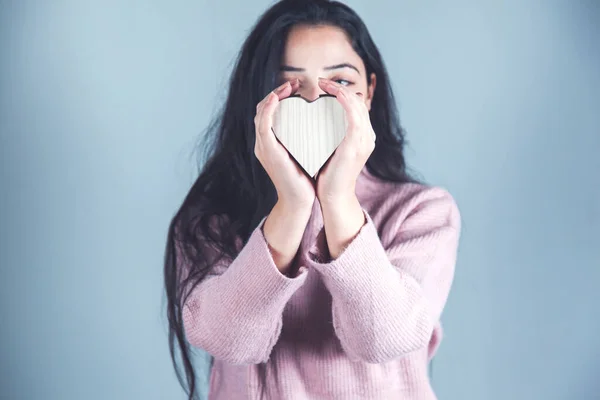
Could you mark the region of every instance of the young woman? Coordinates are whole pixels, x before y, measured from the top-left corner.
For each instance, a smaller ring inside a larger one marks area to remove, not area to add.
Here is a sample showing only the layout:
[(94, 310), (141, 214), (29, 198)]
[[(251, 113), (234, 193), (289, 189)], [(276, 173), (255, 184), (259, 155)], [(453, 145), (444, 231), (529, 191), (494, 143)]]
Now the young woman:
[[(210, 157), (170, 225), (165, 264), (171, 351), (178, 375), (191, 400), (198, 392), (190, 353), (191, 347), (204, 349), (213, 357), (209, 391), (209, 399), (435, 399), (426, 369), (441, 340), (440, 316), (452, 283), (461, 222), (455, 202), (446, 191), (414, 182), (404, 169), (403, 138), (388, 77), (381, 57), (361, 19), (347, 5), (323, 0), (284, 0), (272, 6), (260, 19), (245, 42), (235, 66), (225, 107), (210, 131), (214, 136)], [(271, 131), (273, 115), (279, 101), (295, 93), (310, 101), (322, 94), (334, 95), (344, 108), (349, 122), (344, 140), (313, 181), (301, 169)], [(177, 366), (177, 353), (182, 359), (186, 383)]]

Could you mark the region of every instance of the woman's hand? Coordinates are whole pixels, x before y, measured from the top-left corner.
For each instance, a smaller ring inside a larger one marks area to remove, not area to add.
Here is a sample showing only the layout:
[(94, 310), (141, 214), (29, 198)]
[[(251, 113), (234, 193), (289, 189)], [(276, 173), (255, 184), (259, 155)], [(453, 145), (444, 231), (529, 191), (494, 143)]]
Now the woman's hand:
[(354, 198), (356, 181), (362, 169), (375, 147), (375, 134), (370, 122), (369, 111), (361, 94), (354, 93), (346, 87), (327, 79), (319, 79), (319, 86), (327, 93), (335, 96), (344, 108), (348, 124), (346, 135), (330, 159), (317, 175), (317, 196), (322, 204), (326, 203), (333, 204), (338, 203), (347, 204), (349, 200)]
[(296, 92), (300, 83), (296, 80), (286, 82), (268, 94), (257, 106), (257, 112), (254, 120), (256, 132), (255, 154), (275, 186), (278, 196), (278, 202), (283, 203), (291, 209), (299, 206), (304, 207), (312, 207), (316, 193), (314, 183), (296, 163), (286, 149), (277, 139), (272, 129), (273, 117), (274, 112), (280, 101)]
[(317, 195), (320, 201), (329, 252), (332, 259), (336, 259), (356, 236), (366, 221), (364, 213), (355, 193), (356, 181), (362, 169), (375, 147), (375, 134), (371, 125), (367, 106), (364, 101), (362, 95), (353, 93), (346, 87), (329, 80), (319, 79), (319, 85), (324, 91), (336, 97), (345, 110), (348, 123), (346, 135), (317, 177)]

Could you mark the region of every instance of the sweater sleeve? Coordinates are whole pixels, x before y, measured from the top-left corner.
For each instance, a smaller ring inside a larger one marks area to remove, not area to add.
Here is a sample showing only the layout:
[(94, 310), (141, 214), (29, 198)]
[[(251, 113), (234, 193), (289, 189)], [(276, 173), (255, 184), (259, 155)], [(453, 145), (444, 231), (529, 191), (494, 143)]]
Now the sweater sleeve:
[(303, 269), (295, 278), (288, 278), (278, 270), (273, 260), (262, 230), (266, 216), (254, 231), (235, 259), (227, 264), (214, 265), (209, 275), (194, 288), (185, 302), (182, 309), (184, 328), (187, 339), (191, 345), (203, 349), (216, 358), (235, 364), (255, 364), (267, 361), (281, 331), (283, 310), (287, 302), (294, 293), (305, 281), (307, 275)]
[(453, 278), (460, 230), (460, 219), (457, 207), (451, 196), (443, 190), (434, 188), (422, 192), (406, 204), (397, 207), (382, 225), (381, 241), (370, 215), (363, 209), (366, 221), (357, 235), (337, 259), (322, 264), (316, 256), (310, 254), (308, 264), (320, 272), (333, 300), (332, 310), (334, 328), (343, 348), (351, 359), (374, 363), (386, 362), (427, 346), (446, 301)]

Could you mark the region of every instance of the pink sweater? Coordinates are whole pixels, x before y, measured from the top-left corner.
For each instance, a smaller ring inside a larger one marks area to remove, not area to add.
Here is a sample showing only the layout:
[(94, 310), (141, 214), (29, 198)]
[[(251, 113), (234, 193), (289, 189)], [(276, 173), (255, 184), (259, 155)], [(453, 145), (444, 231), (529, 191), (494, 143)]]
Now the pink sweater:
[(188, 341), (194, 346), (204, 349), (215, 358), (210, 380), (209, 400), (259, 399), (261, 390), (257, 364), (268, 360), (266, 398), (279, 400), (330, 399), (377, 399), (432, 400), (436, 398), (429, 381), (427, 365), (436, 351), (442, 336), (439, 320), (452, 283), (460, 230), (460, 216), (454, 200), (445, 190), (418, 185), (383, 182), (364, 169), (357, 182), (356, 194), (366, 216), (366, 223), (340, 256), (334, 261), (323, 259), (328, 254), (320, 205), (316, 199), (296, 260), (300, 267), (297, 276), (291, 278), (281, 274), (275, 266), (262, 231), (263, 219), (233, 262), (214, 266), (213, 272), (194, 291), (184, 306), (184, 325)]

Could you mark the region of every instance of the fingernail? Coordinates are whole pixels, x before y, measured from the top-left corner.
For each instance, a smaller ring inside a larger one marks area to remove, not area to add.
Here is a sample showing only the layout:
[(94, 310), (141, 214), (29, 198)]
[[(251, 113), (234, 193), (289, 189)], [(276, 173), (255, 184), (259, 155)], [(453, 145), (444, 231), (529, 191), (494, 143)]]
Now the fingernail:
[(290, 81), (286, 82), (281, 86), (278, 88), (277, 88), (275, 92), (278, 93), (282, 92), (290, 83), (288, 82)]

